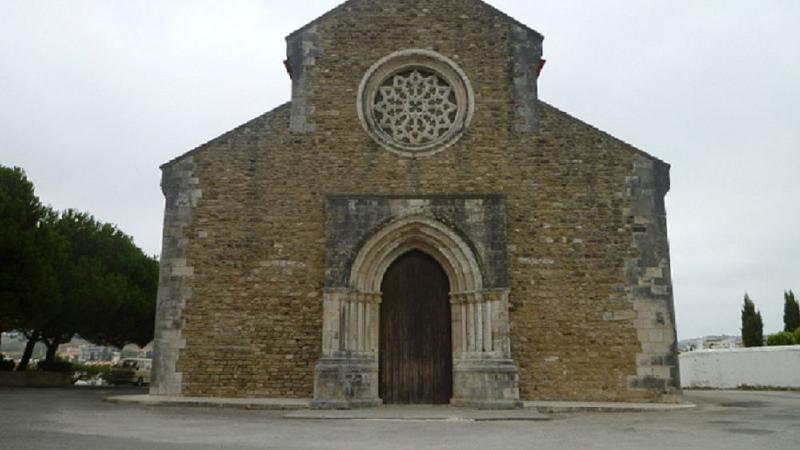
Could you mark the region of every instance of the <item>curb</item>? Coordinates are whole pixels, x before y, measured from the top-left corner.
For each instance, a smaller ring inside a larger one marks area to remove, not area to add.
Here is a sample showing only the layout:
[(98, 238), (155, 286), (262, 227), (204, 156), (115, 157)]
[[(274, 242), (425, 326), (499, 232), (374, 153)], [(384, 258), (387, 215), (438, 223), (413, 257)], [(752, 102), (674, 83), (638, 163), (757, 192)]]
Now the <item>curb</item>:
[(286, 419), (330, 421), (332, 420), (347, 421), (410, 422), (474, 422), (527, 421), (552, 421), (553, 417), (531, 410), (496, 410), (488, 411), (459, 409), (444, 406), (440, 408), (433, 407), (431, 411), (411, 410), (403, 408), (369, 409), (354, 411), (323, 411), (319, 410), (297, 411), (288, 413), (282, 416)]
[(689, 403), (663, 404), (639, 403), (533, 401), (525, 402), (523, 409), (509, 410), (472, 410), (442, 406), (440, 410), (417, 410), (403, 407), (393, 408), (380, 407), (351, 410), (319, 410), (311, 409), (311, 399), (257, 399), (186, 397), (140, 395), (105, 396), (104, 401), (117, 404), (169, 407), (198, 407), (277, 411), (303, 411), (298, 413), (287, 414), (286, 418), (328, 420), (465, 420), (480, 421), (503, 420), (550, 420), (545, 414), (574, 413), (632, 413), (682, 411), (693, 409), (696, 405)]
[(103, 400), (110, 403), (121, 404), (136, 404), (146, 406), (171, 407), (195, 407), (226, 408), (250, 410), (261, 410), (284, 411), (310, 409), (310, 400), (280, 399), (252, 399), (218, 398), (178, 397), (166, 397), (145, 395), (106, 396)]
[(639, 413), (681, 411), (693, 409), (697, 405), (690, 403), (660, 404), (642, 403), (590, 402), (568, 402), (546, 401), (523, 402), (526, 409), (534, 409), (539, 412), (548, 414), (567, 413), (580, 413), (584, 412), (593, 413)]

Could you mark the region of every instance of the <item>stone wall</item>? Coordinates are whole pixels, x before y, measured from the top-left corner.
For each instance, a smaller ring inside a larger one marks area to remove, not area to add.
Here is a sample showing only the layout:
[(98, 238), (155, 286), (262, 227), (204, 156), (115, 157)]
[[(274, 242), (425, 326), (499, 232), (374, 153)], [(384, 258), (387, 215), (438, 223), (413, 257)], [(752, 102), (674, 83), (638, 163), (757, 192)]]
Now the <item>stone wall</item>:
[(347, 287), (354, 259), (366, 240), (382, 227), (392, 221), (408, 216), (428, 216), (456, 231), (476, 248), (471, 249), (478, 257), (484, 288), (507, 288), (507, 216), (504, 197), (497, 195), (473, 194), (434, 196), (400, 196), (394, 195), (374, 196), (366, 195), (358, 196), (338, 195), (329, 197), (326, 206), (326, 266), (325, 287)]
[(182, 377), (176, 365), (180, 350), (185, 347), (185, 341), (182, 337), (182, 330), (184, 326), (183, 311), (192, 294), (192, 282), (194, 270), (187, 258), (187, 252), (191, 239), (192, 213), (202, 196), (202, 192), (199, 188), (199, 180), (194, 175), (194, 159), (187, 155), (180, 160), (164, 167), (162, 177), (162, 190), (165, 196), (165, 212), (159, 283), (154, 342), (154, 347), (158, 349), (153, 360), (151, 393), (159, 395), (180, 395)]
[(12, 387), (17, 388), (21, 387), (36, 388), (61, 388), (73, 386), (73, 372), (57, 372), (35, 371), (30, 370), (21, 372), (13, 371), (0, 371), (0, 387)]
[(699, 350), (680, 354), (680, 373), (682, 385), (688, 388), (734, 389), (741, 387), (780, 388), (800, 388), (800, 346), (785, 346), (708, 350)]
[[(518, 51), (521, 33), (532, 39), (527, 47), (540, 49), (541, 37), (478, 1), (419, 1), (407, 2), (352, 1), (289, 38), (294, 102), (271, 112), (165, 166), (165, 173), (191, 159), (193, 185), (180, 185), (181, 192), (202, 191), (177, 241), (166, 227), (164, 256), (193, 270), (178, 291), (162, 271), (161, 305), (182, 304), (180, 344), (164, 346), (176, 349), (175, 373), (181, 373), (180, 392), (187, 395), (312, 397), (314, 366), (321, 352), (322, 295), (325, 281), (326, 201), (330, 195), (448, 195), (454, 193), (493, 193), (506, 198), (507, 254), (512, 355), (519, 368), (521, 399), (654, 400), (674, 390), (676, 361), (670, 358), (674, 333), (663, 204), (668, 166), (536, 99), (536, 85), (528, 71), (530, 53)], [(369, 137), (358, 121), (355, 98), (362, 76), (375, 61), (402, 48), (426, 48), (440, 53), (456, 62), (468, 76), (475, 93), (475, 113), (470, 126), (455, 145), (429, 158), (406, 158), (385, 150)], [(635, 179), (662, 180), (651, 189), (639, 190)], [(643, 232), (640, 217), (652, 223)], [(167, 221), (172, 214), (168, 194)], [(181, 244), (180, 252), (166, 247)]]

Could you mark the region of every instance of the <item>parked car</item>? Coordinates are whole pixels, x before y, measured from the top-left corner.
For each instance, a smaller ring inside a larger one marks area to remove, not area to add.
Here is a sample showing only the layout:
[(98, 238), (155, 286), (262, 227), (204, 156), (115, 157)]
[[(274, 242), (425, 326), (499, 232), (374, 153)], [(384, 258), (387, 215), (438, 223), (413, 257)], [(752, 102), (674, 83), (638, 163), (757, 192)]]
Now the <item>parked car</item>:
[(124, 358), (116, 365), (111, 370), (111, 384), (125, 384), (130, 383), (138, 386), (142, 386), (150, 383), (151, 370), (152, 366), (152, 360), (147, 358)]

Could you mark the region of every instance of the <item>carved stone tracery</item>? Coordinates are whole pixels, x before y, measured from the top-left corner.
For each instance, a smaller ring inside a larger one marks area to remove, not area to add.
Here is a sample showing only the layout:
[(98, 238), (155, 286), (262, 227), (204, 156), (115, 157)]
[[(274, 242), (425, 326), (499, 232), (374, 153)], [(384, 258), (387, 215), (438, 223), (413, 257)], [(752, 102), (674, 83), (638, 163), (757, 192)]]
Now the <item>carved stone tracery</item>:
[(367, 73), (361, 83), (357, 102), (359, 117), (365, 129), (376, 142), (385, 148), (403, 156), (415, 157), (432, 155), (454, 144), (463, 134), (470, 122), (474, 111), (474, 95), (469, 81), (465, 74), (453, 61), (442, 55), (428, 50), (411, 49), (396, 52), (378, 61)]
[(378, 89), (373, 106), (373, 114), (379, 127), (396, 141), (408, 145), (424, 145), (439, 139), (452, 129), (456, 121), (458, 106), (454, 90), (446, 80), (432, 71), (420, 68), (415, 68), (395, 74), (386, 80)]

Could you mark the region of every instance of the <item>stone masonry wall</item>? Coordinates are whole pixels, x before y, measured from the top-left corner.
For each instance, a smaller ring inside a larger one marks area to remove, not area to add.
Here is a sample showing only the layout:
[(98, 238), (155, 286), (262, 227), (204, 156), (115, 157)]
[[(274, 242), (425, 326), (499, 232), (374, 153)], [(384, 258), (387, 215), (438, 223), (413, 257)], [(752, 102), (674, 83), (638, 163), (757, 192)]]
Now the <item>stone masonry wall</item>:
[[(296, 81), (294, 95), (302, 104), (283, 106), (167, 165), (165, 171), (190, 159), (202, 193), (184, 230), (186, 267), (192, 267), (191, 294), (182, 311), (184, 348), (180, 349), (175, 369), (182, 374), (182, 395), (312, 397), (314, 365), (321, 351), (322, 290), (325, 278), (325, 206), (328, 195), (446, 195), (464, 193), (496, 193), (506, 197), (512, 355), (519, 368), (521, 399), (655, 400), (667, 382), (655, 386), (648, 376), (664, 379), (672, 361), (657, 361), (674, 320), (662, 287), (669, 282), (665, 227), (657, 208), (659, 192), (653, 191), (652, 202), (637, 206), (631, 180), (645, 164), (663, 175), (668, 166), (542, 102), (521, 111), (520, 88), (513, 86), (519, 61), (514, 59), (512, 40), (519, 39), (519, 25), (477, 1), (421, 0), (404, 2), (355, 1), (313, 24), (313, 62), (304, 68), (302, 84)], [(364, 72), (381, 57), (403, 48), (431, 48), (457, 62), (469, 78), (475, 91), (475, 116), (464, 136), (449, 149), (427, 158), (405, 158), (378, 146), (361, 127), (356, 112), (356, 93)], [(635, 216), (658, 218), (650, 232), (655, 240), (641, 239)], [(631, 287), (649, 285), (653, 297)], [(628, 270), (638, 257), (640, 272)]]
[(507, 232), (505, 200), (501, 195), (467, 195), (425, 196), (412, 198), (394, 195), (388, 196), (332, 196), (328, 198), (326, 209), (326, 262), (325, 287), (347, 287), (354, 259), (363, 245), (375, 232), (402, 215), (428, 216), (462, 234), (466, 241), (474, 246), (473, 251), (481, 267), (483, 287), (488, 289), (507, 288)]
[(191, 238), (192, 212), (203, 195), (198, 186), (200, 181), (194, 176), (195, 165), (192, 156), (187, 156), (163, 169), (162, 188), (166, 201), (156, 317), (154, 343), (158, 351), (153, 362), (152, 374), (151, 393), (159, 395), (177, 395), (181, 393), (182, 374), (178, 371), (176, 365), (179, 353), (186, 345), (182, 335), (184, 324), (183, 311), (192, 294), (193, 269), (187, 259), (187, 252)]

